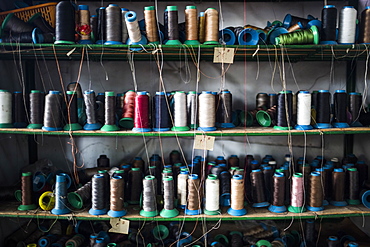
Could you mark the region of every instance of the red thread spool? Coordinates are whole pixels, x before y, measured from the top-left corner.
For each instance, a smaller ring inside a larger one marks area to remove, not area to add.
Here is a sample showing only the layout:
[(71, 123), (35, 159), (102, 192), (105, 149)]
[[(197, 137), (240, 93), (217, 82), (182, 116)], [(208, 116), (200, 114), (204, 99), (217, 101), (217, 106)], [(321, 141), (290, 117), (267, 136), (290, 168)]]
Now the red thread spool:
[(137, 92), (137, 94), (135, 98), (135, 111), (134, 126), (133, 131), (138, 132), (147, 132), (151, 131), (149, 117), (149, 97), (145, 91), (141, 91), (143, 92)]
[(136, 93), (132, 90), (130, 90), (126, 92), (124, 99), (124, 103), (123, 110), (121, 118), (119, 122), (120, 126), (127, 129), (132, 129), (134, 126), (135, 103), (135, 101)]

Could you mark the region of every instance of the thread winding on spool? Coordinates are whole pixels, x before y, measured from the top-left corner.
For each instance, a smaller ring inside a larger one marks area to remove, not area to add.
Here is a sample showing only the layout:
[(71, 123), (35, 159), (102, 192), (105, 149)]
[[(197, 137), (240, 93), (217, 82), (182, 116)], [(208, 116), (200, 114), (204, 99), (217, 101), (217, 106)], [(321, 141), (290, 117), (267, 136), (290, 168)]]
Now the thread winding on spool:
[(177, 209), (175, 208), (174, 207), (174, 181), (172, 176), (165, 176), (162, 181), (164, 186), (164, 207), (161, 211), (160, 214), (162, 217), (169, 218), (176, 217), (179, 213)]
[(276, 116), (276, 124), (273, 129), (282, 130), (287, 130), (292, 128), (292, 120), (293, 116), (292, 111), (292, 91), (288, 90), (286, 91), (280, 91), (278, 95), (277, 111)]
[[(125, 19), (129, 38), (128, 38), (126, 43), (129, 45), (145, 45), (148, 43), (147, 38), (143, 35), (141, 34), (138, 23), (136, 13), (133, 11), (128, 11), (125, 15)], [(132, 50), (141, 50), (141, 48), (129, 48)]]
[(316, 117), (316, 123), (314, 127), (320, 129), (331, 128), (332, 126), (330, 123), (330, 100), (331, 96), (329, 91), (327, 90), (319, 90), (317, 93)]
[(199, 41), (200, 43), (204, 43), (205, 39), (205, 12), (200, 12), (198, 18), (198, 33)]
[(97, 11), (98, 15), (97, 19), (97, 25), (96, 44), (104, 44), (106, 40), (106, 20), (105, 15), (106, 7), (100, 7)]
[(44, 95), (38, 90), (31, 90), (31, 92), (29, 96), (30, 98), (30, 122), (27, 128), (32, 129), (41, 129), (42, 127), (43, 114), (44, 110), (43, 111), (44, 103)]
[(197, 45), (201, 43), (198, 40), (199, 31), (198, 33), (197, 13), (197, 9), (196, 6), (186, 6), (185, 13), (185, 27), (186, 39), (185, 44), (190, 45)]
[(344, 197), (345, 187), (345, 173), (343, 169), (341, 168), (335, 168), (332, 174), (332, 190), (333, 192), (332, 199), (330, 202), (331, 205), (336, 206), (347, 206), (347, 202), (346, 202)]
[(112, 217), (121, 217), (125, 215), (126, 215), (126, 211), (124, 209), (124, 185), (125, 181), (124, 181), (123, 177), (115, 175), (110, 180), (110, 189), (111, 193), (110, 196), (110, 210), (108, 211), (108, 215)]
[(235, 126), (232, 122), (232, 95), (230, 91), (226, 90), (222, 90), (220, 94), (219, 93), (218, 109), (220, 109), (218, 112), (219, 119), (218, 120), (218, 126), (222, 128), (234, 128)]
[(338, 43), (341, 44), (354, 44), (356, 39), (356, 28), (357, 14), (357, 10), (352, 6), (345, 6), (341, 9), (339, 18), (338, 39)]
[(190, 129), (187, 125), (187, 113), (186, 108), (187, 104), (186, 99), (186, 95), (184, 91), (176, 91), (176, 92), (173, 96), (174, 101), (173, 105), (174, 125), (171, 129), (173, 131), (187, 131)]
[(287, 210), (285, 205), (284, 204), (285, 199), (284, 195), (285, 189), (285, 177), (284, 173), (282, 173), (276, 172), (273, 177), (274, 179), (274, 187), (272, 204), (269, 207), (269, 211), (276, 213), (283, 213)]
[(215, 100), (215, 96), (209, 91), (203, 91), (199, 96), (199, 112), (198, 116), (199, 120), (199, 125), (198, 130), (203, 131), (215, 131), (216, 129), (215, 124), (216, 126), (216, 115)]
[(79, 44), (92, 44), (91, 37), (90, 15), (89, 6), (87, 5), (79, 5), (78, 8), (79, 23), (78, 24), (77, 31), (80, 36)]
[(333, 127), (340, 128), (345, 128), (349, 127), (348, 123), (347, 122), (347, 94), (345, 90), (337, 90), (334, 94), (334, 110), (333, 115), (334, 113), (334, 118)]
[(321, 174), (318, 172), (311, 172), (310, 177), (310, 184), (308, 205), (306, 207), (308, 210), (313, 211), (320, 211), (324, 210), (323, 203), (323, 189), (321, 179)]
[(83, 130), (97, 130), (101, 128), (102, 126), (102, 124), (98, 122), (97, 121), (97, 116), (96, 101), (95, 92), (92, 90), (86, 90), (88, 91), (84, 91), (84, 100), (86, 109), (86, 113), (87, 121), (83, 128), (85, 129)]
[(141, 92), (137, 92), (135, 99), (135, 109), (134, 114), (135, 112), (134, 121), (134, 127), (132, 130), (135, 132), (147, 132), (151, 131), (149, 119), (149, 97), (147, 93), (148, 92), (143, 91)]
[(180, 208), (184, 209), (186, 208), (187, 196), (187, 180), (189, 172), (186, 170), (181, 170), (179, 176), (178, 174), (177, 183), (177, 193), (178, 203)]
[(69, 131), (81, 130), (83, 128), (82, 127), (78, 122), (78, 116), (77, 97), (77, 93), (74, 91), (67, 91), (67, 103), (66, 101), (67, 109), (67, 123), (64, 127), (64, 130)]
[(294, 173), (292, 177), (292, 183), (291, 198), (291, 202), (289, 207), (288, 208), (289, 212), (297, 213), (301, 213), (306, 211), (306, 210), (303, 203), (304, 203), (304, 187), (303, 174), (301, 173)]
[(12, 94), (6, 90), (0, 90), (0, 128), (11, 128), (13, 127), (12, 120)]
[(201, 193), (200, 180), (197, 174), (190, 174), (187, 181), (188, 185), (188, 201), (185, 210), (185, 214), (190, 215), (198, 215), (202, 213), (201, 204)]
[(143, 202), (143, 208), (140, 212), (140, 215), (146, 217), (154, 217), (158, 215), (158, 211), (156, 207), (156, 200), (155, 196), (156, 194), (157, 180), (154, 176), (150, 175), (147, 175), (143, 180), (143, 194), (142, 198)]
[(89, 214), (94, 215), (102, 215), (107, 213), (107, 211), (105, 199), (107, 190), (104, 175), (102, 174), (95, 174), (92, 179), (92, 198), (91, 196), (92, 202), (92, 206), (90, 210), (89, 209)]
[(42, 129), (48, 131), (57, 131), (62, 130), (62, 119), (61, 104), (62, 98), (59, 91), (50, 91), (48, 92), (50, 93), (45, 96), (45, 101), (44, 118), (43, 125)]
[(21, 182), (21, 191), (17, 192), (21, 194), (21, 205), (18, 206), (18, 210), (24, 211), (27, 210), (32, 210), (37, 208), (37, 207), (32, 201), (32, 173), (30, 172), (26, 172), (28, 173), (22, 173)]
[(250, 174), (251, 183), (252, 187), (253, 199), (254, 202), (252, 206), (255, 207), (266, 207), (270, 205), (271, 204), (266, 201), (266, 198), (264, 190), (265, 186), (264, 185), (263, 174), (260, 169), (254, 169)]
[(336, 36), (337, 14), (337, 10), (334, 5), (325, 5), (322, 11), (322, 27), (320, 35), (321, 39), (320, 44), (324, 44), (333, 45), (337, 44), (336, 40)]
[(89, 202), (91, 201), (92, 189), (92, 181), (90, 181), (78, 189), (74, 192), (70, 192), (67, 197), (68, 201), (72, 206), (73, 207), (77, 209), (80, 209)]
[(156, 94), (154, 98), (154, 123), (153, 130), (158, 132), (165, 131), (169, 131), (170, 129), (170, 114), (168, 110), (167, 103), (168, 102), (167, 97), (164, 92), (156, 92)]
[(121, 8), (116, 4), (110, 4), (106, 7), (105, 11), (106, 37), (105, 45), (118, 45), (122, 44), (122, 23)]
[(176, 6), (167, 6), (168, 24), (168, 41), (167, 39), (166, 45), (181, 45), (181, 42), (179, 41), (179, 37), (178, 18), (178, 7)]
[(157, 24), (156, 15), (156, 11), (154, 6), (146, 6), (148, 7), (144, 7), (144, 14), (146, 33), (147, 39), (149, 43), (155, 44), (159, 44), (159, 38)]
[(207, 45), (215, 45), (219, 44), (218, 40), (219, 26), (219, 15), (217, 10), (213, 8), (209, 8), (204, 12), (205, 20), (205, 25), (204, 23), (205, 29), (204, 44)]
[(227, 210), (228, 214), (235, 216), (242, 216), (248, 213), (244, 207), (244, 183), (243, 176), (241, 175), (234, 175), (231, 180), (231, 207)]
[(104, 126), (100, 129), (103, 131), (115, 131), (119, 130), (119, 128), (115, 123), (115, 116), (114, 111), (115, 107), (116, 97), (114, 94), (114, 92), (105, 92), (105, 119)]
[(317, 27), (312, 25), (309, 29), (303, 30), (300, 29), (294, 32), (290, 33), (281, 34), (277, 37), (275, 39), (275, 44), (278, 45), (300, 44), (318, 44), (319, 42), (319, 31)]
[(67, 199), (67, 180), (65, 175), (63, 174), (59, 174), (61, 175), (56, 175), (55, 195), (55, 206), (51, 211), (52, 214), (59, 215), (66, 214), (71, 212), (69, 208), (68, 209), (66, 205)]
[(298, 98), (297, 107), (297, 124), (294, 129), (303, 130), (309, 130), (313, 128), (310, 124), (311, 120), (311, 94), (307, 91), (301, 91), (298, 93), (297, 100)]

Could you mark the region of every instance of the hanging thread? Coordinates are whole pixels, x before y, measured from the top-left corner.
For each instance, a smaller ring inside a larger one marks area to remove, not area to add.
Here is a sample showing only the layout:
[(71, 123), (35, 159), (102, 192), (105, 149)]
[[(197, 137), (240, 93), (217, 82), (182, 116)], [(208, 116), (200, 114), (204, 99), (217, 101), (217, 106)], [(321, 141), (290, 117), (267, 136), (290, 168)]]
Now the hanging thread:
[(107, 213), (106, 203), (104, 199), (106, 198), (106, 190), (107, 192), (104, 176), (103, 174), (95, 174), (92, 178), (92, 206), (90, 210), (89, 209), (89, 214), (94, 215), (102, 215)]
[(119, 128), (115, 123), (115, 107), (116, 97), (114, 94), (114, 92), (105, 92), (105, 119), (104, 126), (100, 129), (103, 131), (115, 131), (119, 130)]
[(254, 169), (250, 174), (252, 190), (253, 202), (254, 202), (252, 206), (255, 207), (265, 207), (269, 206), (269, 204), (266, 200), (266, 198), (264, 188), (265, 188), (264, 183), (263, 174), (260, 169)]
[(321, 179), (321, 174), (318, 172), (311, 172), (310, 177), (310, 186), (308, 198), (308, 202), (307, 209), (311, 211), (320, 211), (324, 210), (323, 203), (323, 189)]
[(150, 175), (147, 175), (143, 180), (143, 194), (142, 198), (143, 202), (143, 208), (140, 212), (140, 216), (141, 215), (145, 217), (153, 217), (158, 215), (158, 212), (156, 206), (156, 197), (155, 199), (156, 193), (156, 188), (157, 182), (155, 177)]
[(55, 22), (56, 20), (55, 29), (55, 44), (74, 44), (75, 42), (75, 9), (71, 2), (67, 1), (60, 1), (56, 6), (56, 17)]
[(232, 95), (230, 91), (226, 90), (222, 90), (219, 96), (218, 108), (220, 109), (219, 120), (216, 122), (218, 122), (220, 127), (223, 128), (234, 128), (235, 126), (232, 122)]
[(122, 23), (121, 8), (116, 4), (109, 4), (107, 8), (105, 9), (106, 39), (105, 45), (117, 45), (122, 44)]
[(74, 192), (70, 192), (67, 197), (68, 201), (74, 208), (79, 209), (80, 209), (85, 205), (90, 202), (91, 202), (92, 181), (90, 181), (78, 189)]
[(27, 126), (26, 119), (26, 114), (25, 105), (23, 101), (23, 96), (22, 92), (18, 91), (15, 91), (13, 94), (13, 98), (12, 96), (13, 101), (12, 106), (13, 104), (13, 126), (16, 128), (24, 128)]
[(78, 114), (77, 97), (77, 93), (74, 91), (67, 91), (67, 103), (66, 101), (67, 109), (67, 123), (64, 127), (64, 130), (69, 131), (73, 131), (82, 129), (82, 127), (78, 122)]
[(311, 94), (307, 91), (301, 91), (298, 93), (297, 100), (297, 124), (294, 129), (303, 130), (309, 130), (313, 128), (310, 124), (311, 120)]
[(198, 116), (199, 120), (199, 125), (198, 130), (203, 131), (215, 131), (216, 129), (215, 124), (216, 118), (215, 97), (210, 91), (203, 91), (199, 96), (199, 112)]
[(174, 108), (173, 112), (174, 118), (174, 125), (171, 130), (174, 131), (188, 131), (189, 127), (187, 125), (187, 113), (186, 109), (187, 105), (186, 99), (186, 95), (184, 91), (175, 91), (177, 92), (173, 95), (174, 103)]
[(84, 126), (83, 128), (86, 130), (97, 130), (101, 128), (103, 126), (98, 122), (97, 121), (97, 116), (96, 101), (95, 92), (92, 90), (86, 90), (88, 91), (84, 91), (84, 99), (86, 111), (87, 122)]
[(29, 96), (30, 98), (30, 123), (27, 127), (27, 128), (32, 129), (41, 129), (42, 127), (44, 109), (44, 94), (40, 92), (42, 91), (36, 90), (31, 90), (31, 92)]
[(188, 193), (188, 197), (187, 206), (185, 210), (185, 214), (190, 215), (197, 215), (201, 214), (201, 194), (202, 196), (200, 185), (200, 180), (197, 174), (192, 174), (188, 176), (187, 185)]
[(179, 214), (178, 210), (175, 208), (174, 207), (174, 181), (172, 176), (166, 176), (163, 178), (164, 194), (164, 207), (160, 213), (161, 216), (166, 218), (170, 218), (175, 217)]
[(156, 15), (156, 11), (154, 6), (147, 6), (149, 7), (144, 7), (144, 14), (146, 33), (147, 39), (149, 43), (158, 44), (159, 44), (159, 38), (157, 24)]
[(70, 213), (70, 209), (66, 206), (67, 200), (67, 183), (66, 176), (63, 174), (59, 174), (61, 175), (56, 175), (55, 194), (55, 207), (51, 211), (52, 214), (59, 215)]
[(176, 6), (167, 6), (168, 24), (168, 40), (166, 43), (166, 45), (180, 45), (181, 43), (179, 40), (179, 36), (178, 17), (178, 7)]
[(330, 128), (332, 127), (330, 123), (330, 100), (331, 96), (329, 91), (327, 90), (319, 90), (317, 94), (316, 116), (316, 123), (315, 128), (319, 128), (322, 129), (326, 128)]
[(154, 98), (154, 110), (155, 108), (154, 117), (154, 123), (153, 130), (156, 131), (169, 131), (170, 129), (170, 115), (168, 110), (167, 103), (168, 102), (167, 97), (164, 92), (156, 92), (156, 94)]
[(134, 126), (135, 105), (135, 100), (136, 94), (133, 90), (130, 90), (126, 92), (124, 98), (124, 104), (123, 109), (122, 116), (119, 122), (119, 125), (124, 128), (127, 129), (132, 129)]
[(335, 121), (333, 123), (333, 127), (340, 128), (345, 128), (349, 127), (348, 123), (347, 122), (347, 93), (343, 90), (337, 90), (334, 94), (334, 117)]
[(208, 45), (212, 45), (219, 44), (218, 40), (219, 20), (219, 14), (217, 10), (213, 8), (208, 8), (205, 12), (205, 33), (204, 44)]
[(50, 93), (45, 96), (45, 105), (44, 116), (43, 125), (42, 129), (48, 131), (57, 131), (62, 130), (62, 117), (61, 106), (62, 98), (59, 91), (50, 91), (48, 92)]
[(149, 97), (147, 93), (148, 92), (143, 91), (141, 92), (137, 92), (135, 99), (135, 109), (134, 114), (135, 112), (134, 119), (134, 127), (132, 130), (135, 132), (147, 132), (151, 131), (149, 119)]
[(293, 99), (292, 98), (292, 92), (288, 90), (289, 91), (280, 91), (278, 95), (277, 109), (276, 116), (276, 126), (274, 126), (274, 129), (280, 130), (284, 130), (291, 129), (292, 125), (292, 109), (293, 111), (292, 103)]
[(245, 208), (244, 207), (244, 183), (243, 176), (241, 175), (234, 175), (231, 179), (231, 207), (227, 210), (228, 214), (235, 216), (242, 216), (246, 214), (247, 212)]
[(325, 5), (323, 9), (322, 10), (322, 27), (320, 35), (321, 39), (320, 43), (323, 44), (337, 44), (336, 40), (336, 36), (337, 16), (337, 10), (335, 6), (333, 5)]
[(338, 43), (341, 44), (351, 44), (355, 43), (356, 29), (357, 14), (357, 10), (352, 6), (345, 6), (341, 9), (339, 17), (338, 39)]
[(125, 215), (126, 215), (126, 211), (124, 209), (124, 186), (125, 182), (123, 178), (123, 177), (115, 175), (116, 176), (111, 177), (110, 182), (110, 210), (108, 211), (108, 215), (112, 217), (121, 217)]
[(196, 45), (200, 44), (198, 40), (198, 31), (197, 14), (197, 10), (196, 6), (186, 6), (185, 13), (185, 27), (186, 39), (185, 44), (190, 45)]

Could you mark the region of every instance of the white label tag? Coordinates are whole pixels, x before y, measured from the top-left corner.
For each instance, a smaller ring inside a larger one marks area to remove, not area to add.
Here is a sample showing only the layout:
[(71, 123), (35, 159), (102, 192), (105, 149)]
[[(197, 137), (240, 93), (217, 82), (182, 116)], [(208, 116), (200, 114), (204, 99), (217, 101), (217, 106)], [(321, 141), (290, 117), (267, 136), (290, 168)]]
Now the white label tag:
[(34, 184), (38, 184), (40, 180), (40, 177), (39, 176), (35, 176), (33, 182)]
[(194, 143), (194, 149), (207, 150), (213, 151), (214, 145), (215, 137), (211, 136), (200, 135), (196, 135)]
[(119, 233), (124, 234), (128, 234), (129, 232), (129, 227), (130, 221), (120, 218), (111, 218), (110, 221), (110, 223), (112, 227), (113, 228), (109, 229), (109, 232)]
[(214, 56), (213, 63), (228, 63), (232, 64), (234, 60), (234, 54), (235, 50), (234, 48), (216, 47), (214, 49)]

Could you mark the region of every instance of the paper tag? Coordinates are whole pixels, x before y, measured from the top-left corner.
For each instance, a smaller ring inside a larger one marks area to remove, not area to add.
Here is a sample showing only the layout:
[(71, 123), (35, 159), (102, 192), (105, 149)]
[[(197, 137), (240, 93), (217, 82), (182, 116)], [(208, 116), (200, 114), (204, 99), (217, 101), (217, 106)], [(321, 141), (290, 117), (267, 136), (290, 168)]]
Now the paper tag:
[(109, 232), (119, 233), (123, 234), (127, 234), (129, 233), (129, 229), (130, 221), (120, 218), (111, 218), (110, 221), (110, 223), (112, 227), (113, 228), (109, 229)]
[(234, 48), (216, 47), (214, 49), (214, 56), (213, 63), (228, 63), (232, 64), (234, 60)]
[(35, 176), (33, 182), (34, 184), (38, 184), (40, 180), (40, 177), (39, 176)]
[(194, 148), (195, 149), (208, 150), (213, 151), (214, 145), (215, 137), (211, 136), (200, 135), (196, 135), (195, 139)]

